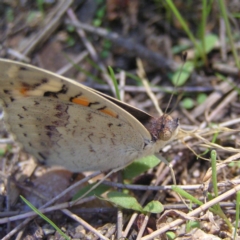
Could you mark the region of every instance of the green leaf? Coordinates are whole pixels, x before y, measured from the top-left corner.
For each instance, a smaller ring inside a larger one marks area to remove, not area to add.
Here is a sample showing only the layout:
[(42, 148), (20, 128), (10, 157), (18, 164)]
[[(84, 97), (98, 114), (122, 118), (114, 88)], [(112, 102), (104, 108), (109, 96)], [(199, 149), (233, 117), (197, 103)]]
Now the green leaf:
[(216, 44), (218, 40), (218, 39), (217, 35), (213, 34), (210, 34), (206, 35), (204, 39), (205, 43), (205, 49), (203, 49), (203, 42), (199, 43), (199, 47), (195, 52), (195, 56), (198, 57), (200, 56), (200, 54), (199, 50), (204, 51), (205, 51), (206, 54), (212, 51)]
[(118, 87), (117, 80), (115, 76), (114, 70), (109, 66), (108, 68), (110, 76), (114, 85), (115, 90), (116, 94), (116, 98), (119, 100), (121, 100), (120, 97), (120, 92)]
[[(97, 187), (97, 188), (94, 189), (84, 197), (95, 196), (93, 195), (99, 196), (101, 195), (110, 189), (110, 187), (102, 184)], [(94, 184), (90, 184), (85, 187), (84, 187), (80, 190), (74, 195), (73, 200), (75, 200), (79, 198), (85, 193), (91, 189), (96, 183), (92, 183)]]
[(43, 17), (42, 13), (37, 11), (30, 11), (28, 14), (27, 18), (26, 20), (28, 24), (30, 24), (34, 22), (37, 22), (42, 21)]
[(197, 99), (197, 103), (199, 104), (203, 104), (201, 103), (205, 102), (206, 98), (207, 100), (207, 95), (205, 93), (202, 93), (198, 94)]
[(192, 202), (201, 206), (202, 204), (203, 206), (203, 202), (200, 201), (194, 197), (192, 197), (194, 196), (188, 193), (184, 190), (176, 186), (172, 186), (172, 190), (177, 193), (181, 195), (183, 197), (188, 199)]
[(131, 164), (124, 169), (123, 174), (124, 179), (131, 179), (135, 177), (140, 175), (142, 173), (158, 165), (160, 161), (156, 156), (153, 155), (151, 156), (146, 157), (136, 160)]
[(187, 233), (191, 231), (192, 229), (196, 228), (200, 228), (200, 223), (197, 221), (193, 221), (191, 220), (187, 222), (186, 227), (186, 231)]
[(71, 25), (67, 25), (66, 28), (68, 32), (72, 33), (77, 30), (75, 28), (75, 27)]
[(181, 86), (185, 84), (185, 83), (188, 79), (192, 72), (194, 68), (194, 66), (193, 62), (189, 61), (188, 61), (182, 66), (184, 67), (180, 67), (173, 75), (171, 79), (171, 80), (175, 87), (176, 86)]
[(109, 201), (118, 206), (125, 209), (130, 209), (135, 211), (139, 211), (142, 212), (143, 210), (141, 206), (135, 198), (127, 194), (119, 192), (113, 191), (114, 192), (109, 192), (107, 195)]
[(7, 22), (9, 23), (14, 21), (14, 13), (12, 8), (7, 8), (6, 10), (6, 14)]
[(186, 98), (182, 100), (180, 104), (181, 104), (182, 107), (186, 109), (190, 109), (194, 107), (194, 101), (190, 98)]
[(172, 240), (174, 240), (176, 238), (176, 234), (173, 232), (169, 232), (171, 231), (167, 232), (166, 231), (166, 235), (167, 239)]
[(51, 225), (59, 234), (65, 238), (65, 239), (70, 240), (70, 239), (65, 233), (64, 234), (60, 228), (46, 216), (34, 206), (26, 199), (22, 196), (20, 194), (20, 198), (24, 201), (24, 203), (27, 205), (37, 214), (43, 219)]
[(239, 229), (239, 225), (240, 209), (240, 191), (238, 191), (236, 195), (236, 211), (235, 209), (236, 213), (236, 215), (235, 219), (236, 217), (235, 224), (234, 235), (234, 239), (238, 239), (236, 238), (237, 234), (237, 230)]
[(148, 203), (143, 209), (144, 212), (151, 213), (155, 213), (155, 214), (163, 212), (164, 208), (162, 204), (158, 201), (152, 201)]

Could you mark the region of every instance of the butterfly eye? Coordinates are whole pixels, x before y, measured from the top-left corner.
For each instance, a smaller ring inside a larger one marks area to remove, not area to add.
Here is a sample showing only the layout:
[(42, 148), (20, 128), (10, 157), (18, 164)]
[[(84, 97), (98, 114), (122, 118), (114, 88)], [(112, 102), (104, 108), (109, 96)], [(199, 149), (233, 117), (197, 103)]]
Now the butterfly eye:
[(171, 139), (176, 132), (176, 131), (178, 127), (179, 123), (178, 119), (174, 119), (170, 116), (168, 115), (166, 115), (162, 117), (162, 121), (161, 126), (159, 133), (159, 139), (161, 139), (163, 141), (167, 141)]
[(164, 140), (162, 141), (167, 141), (172, 137), (172, 133), (169, 129), (165, 129), (159, 133), (159, 139)]

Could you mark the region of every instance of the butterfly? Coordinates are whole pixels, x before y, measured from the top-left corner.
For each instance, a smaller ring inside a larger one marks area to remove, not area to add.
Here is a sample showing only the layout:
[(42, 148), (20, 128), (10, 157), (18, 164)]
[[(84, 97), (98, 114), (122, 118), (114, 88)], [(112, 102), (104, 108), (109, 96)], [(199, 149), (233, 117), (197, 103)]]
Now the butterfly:
[(50, 166), (57, 165), (75, 172), (101, 170), (111, 170), (125, 167), (133, 161), (139, 158), (157, 153), (169, 142), (175, 138), (178, 132), (179, 126), (179, 121), (166, 114), (159, 117), (155, 118), (144, 112), (127, 104), (81, 84), (75, 81), (42, 69), (26, 64), (10, 60), (0, 59), (0, 98), (4, 111), (5, 118), (9, 128), (15, 137), (23, 146), (26, 151), (34, 156), (41, 164), (45, 164)]

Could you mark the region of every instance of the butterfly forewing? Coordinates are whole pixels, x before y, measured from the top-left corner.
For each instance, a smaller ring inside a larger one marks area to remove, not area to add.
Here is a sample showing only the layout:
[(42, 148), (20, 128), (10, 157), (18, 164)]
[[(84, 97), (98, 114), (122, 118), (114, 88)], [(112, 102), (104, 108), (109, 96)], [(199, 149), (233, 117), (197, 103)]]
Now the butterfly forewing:
[(29, 153), (33, 154), (38, 160), (49, 165), (61, 165), (73, 171), (96, 170), (106, 170), (124, 166), (135, 159), (144, 155), (153, 154), (152, 149), (145, 150), (144, 147), (151, 142), (151, 135), (147, 130), (136, 118), (114, 103), (86, 87), (74, 81), (37, 68), (29, 65), (1, 59), (0, 64), (0, 99), (2, 99), (3, 103), (11, 130), (16, 136), (19, 141)]

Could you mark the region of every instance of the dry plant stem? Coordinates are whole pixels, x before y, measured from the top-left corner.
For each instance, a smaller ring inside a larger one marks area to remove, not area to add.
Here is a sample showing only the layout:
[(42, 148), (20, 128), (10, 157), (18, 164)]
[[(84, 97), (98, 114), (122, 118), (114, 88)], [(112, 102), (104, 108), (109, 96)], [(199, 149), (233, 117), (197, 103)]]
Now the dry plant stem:
[[(119, 208), (118, 207), (117, 216), (117, 239), (121, 239), (122, 237), (123, 220), (123, 213), (121, 209)], [(118, 177), (117, 178), (118, 182), (122, 183), (123, 181), (123, 176), (122, 171), (119, 171), (117, 174)], [(117, 188), (118, 192), (122, 192), (122, 189), (118, 189)]]
[[(172, 185), (160, 186), (155, 186), (137, 185), (125, 184), (109, 182), (107, 181), (102, 182), (102, 183), (108, 186), (119, 188), (132, 190), (149, 191), (163, 191), (170, 190), (172, 189)], [(176, 185), (180, 188), (186, 190), (196, 190), (203, 189), (203, 184), (198, 184), (196, 185)], [(240, 179), (238, 179), (234, 180), (221, 182), (217, 184), (218, 187), (229, 186), (233, 185), (240, 184)], [(234, 157), (233, 160), (239, 159), (239, 153), (237, 156), (235, 155), (227, 159), (228, 160), (233, 157)]]
[(226, 64), (220, 63), (214, 63), (212, 67), (215, 71), (223, 73), (237, 76), (239, 75), (239, 71), (238, 68), (234, 67), (235, 66), (230, 66)]
[(64, 213), (68, 216), (80, 223), (80, 224), (86, 228), (90, 231), (97, 235), (100, 239), (107, 240), (109, 239), (107, 238), (101, 234), (94, 228), (85, 221), (77, 216), (78, 215), (73, 214), (73, 213), (66, 209), (63, 209), (62, 212)]
[(212, 111), (210, 115), (206, 117), (207, 121), (210, 122), (214, 119), (215, 116), (224, 108), (226, 108), (226, 104), (227, 105), (232, 101), (233, 101), (234, 98), (237, 97), (238, 93), (237, 91), (233, 91), (225, 98), (224, 99), (213, 111)]
[(22, 235), (23, 235), (25, 229), (24, 229), (20, 231), (15, 240), (21, 240), (22, 239)]
[(227, 147), (221, 147), (220, 145), (212, 143), (208, 141), (204, 138), (201, 137), (204, 136), (208, 136), (213, 134), (216, 132), (229, 131), (227, 132), (232, 133), (239, 132), (239, 129), (234, 130), (230, 129), (222, 129), (232, 125), (237, 124), (240, 122), (240, 118), (237, 119), (235, 119), (222, 123), (220, 123), (217, 128), (209, 128), (203, 127), (207, 124), (206, 123), (205, 121), (204, 124), (200, 125), (199, 130), (201, 130), (202, 131), (198, 131), (197, 129), (193, 132), (188, 132), (188, 136), (186, 138), (185, 135), (187, 134), (184, 134), (182, 139), (181, 140), (185, 145), (186, 146), (197, 156), (197, 155), (193, 150), (186, 142), (191, 140), (192, 138), (197, 139), (201, 141), (206, 144), (202, 144), (200, 145), (208, 148), (211, 147), (215, 147), (219, 149), (221, 149), (232, 152), (239, 152), (240, 150), (240, 149), (238, 149)]
[[(99, 67), (102, 71), (103, 72), (103, 76), (105, 80), (110, 87), (113, 93), (115, 94), (115, 90), (111, 79), (107, 72), (107, 70), (105, 66), (100, 61), (96, 51), (93, 46), (87, 39), (85, 33), (82, 29), (77, 29), (77, 32), (80, 37), (82, 40), (84, 45), (88, 51), (92, 59), (97, 63)], [(72, 20), (70, 21), (78, 21), (76, 15), (75, 15), (73, 10), (72, 9), (68, 9), (67, 12), (68, 17)]]
[(159, 115), (163, 115), (163, 113), (159, 106), (158, 101), (155, 96), (151, 90), (151, 88), (150, 88), (148, 80), (146, 78), (146, 73), (145, 73), (143, 65), (141, 60), (138, 57), (137, 62), (138, 69), (137, 72), (138, 76), (140, 77), (144, 86), (146, 90), (148, 95), (152, 101), (156, 109), (159, 114)]
[(119, 76), (119, 84), (120, 96), (120, 100), (123, 101), (124, 101), (125, 95), (125, 89), (124, 89), (126, 82), (126, 76), (125, 71), (122, 71), (121, 69)]
[(118, 209), (117, 214), (117, 239), (121, 239), (122, 238), (122, 234), (123, 220), (123, 213), (121, 209)]
[(63, 75), (67, 72), (74, 67), (73, 63), (75, 64), (79, 64), (79, 62), (81, 62), (88, 54), (88, 52), (87, 51), (83, 51), (82, 53), (77, 56), (77, 57), (72, 60), (73, 61), (67, 64), (56, 72), (56, 74)]
[(220, 46), (221, 58), (223, 62), (226, 62), (227, 60), (227, 53), (226, 38), (226, 28), (225, 23), (223, 18), (221, 18), (219, 19), (220, 23)]
[[(72, 204), (68, 203), (64, 203), (56, 205), (52, 207), (51, 207), (41, 210), (42, 213), (44, 213), (56, 210), (60, 210), (64, 213), (78, 222), (84, 227), (95, 234), (102, 239), (107, 239), (95, 229), (90, 225), (82, 219), (77, 216), (74, 214), (72, 214), (68, 209), (62, 209), (68, 207)], [(22, 218), (25, 218), (27, 214), (28, 218), (30, 216), (31, 218), (36, 216), (38, 215), (34, 212), (32, 212), (22, 215)], [(89, 197), (91, 198), (83, 199), (82, 199), (81, 203), (93, 200), (96, 197)], [(7, 235), (2, 239), (5, 240), (6, 240), (10, 238), (11, 237)], [(17, 219), (14, 220), (18, 220), (20, 219), (17, 215)], [(10, 219), (6, 219), (6, 221), (8, 220)]]
[[(10, 185), (10, 176), (8, 176), (7, 181), (7, 185), (6, 183), (7, 187), (7, 191), (6, 206), (8, 212), (10, 209), (10, 198), (9, 193), (10, 195), (10, 188), (11, 190)], [(7, 225), (7, 230), (9, 233), (10, 229), (10, 222), (8, 222)]]
[(190, 122), (191, 123), (197, 125), (195, 126), (199, 126), (199, 123), (193, 115), (192, 117), (192, 115), (189, 111), (182, 107), (181, 106), (181, 111), (187, 118)]
[[(172, 189), (172, 185), (160, 186), (152, 186), (140, 185), (126, 184), (116, 183), (105, 181), (104, 181), (101, 183), (112, 187), (119, 188), (132, 190), (149, 191), (163, 191), (170, 190)], [(196, 185), (178, 185), (178, 187), (183, 189), (186, 190), (195, 190), (200, 189), (202, 188), (202, 184), (198, 184)], [(144, 204), (144, 202), (142, 203), (141, 201), (141, 204)]]
[[(144, 109), (151, 107), (150, 108), (154, 105), (153, 104), (151, 99), (148, 99), (142, 102), (135, 102), (134, 106), (137, 108)], [(159, 100), (163, 98), (163, 94), (161, 93), (157, 93), (159, 94), (155, 94), (155, 96), (158, 102), (159, 102)], [(146, 93), (146, 92), (147, 91), (143, 92)]]
[[(229, 127), (236, 124), (240, 123), (240, 118), (236, 118), (238, 119), (234, 119), (218, 124), (218, 128), (214, 128), (216, 129), (215, 132), (218, 131), (223, 131), (223, 129), (221, 128), (228, 127)], [(201, 131), (200, 135), (212, 135), (214, 130), (213, 128), (208, 128), (204, 126), (206, 126), (206, 122), (205, 122), (199, 126), (199, 128)], [(195, 133), (194, 134), (193, 132), (193, 136), (190, 136), (184, 137), (183, 141), (187, 141), (192, 139)], [(234, 130), (228, 129), (229, 132), (236, 132), (240, 130), (236, 129), (238, 130)], [(195, 128), (194, 126), (195, 130), (197, 130), (196, 126)], [(192, 134), (189, 133), (188, 135), (192, 135)], [(193, 128), (192, 130), (194, 130)]]
[(235, 124), (240, 123), (240, 118), (236, 118), (238, 119), (233, 119), (219, 124), (220, 127), (228, 127)]
[(71, 0), (68, 0), (64, 1), (59, 1), (55, 8), (54, 8), (52, 12), (47, 15), (41, 28), (34, 36), (29, 39), (29, 43), (25, 45), (28, 46), (23, 50), (23, 54), (27, 56), (37, 47), (35, 46), (39, 46), (48, 39), (57, 28), (60, 25), (62, 16), (64, 15), (67, 10), (71, 5), (73, 1)]
[[(217, 164), (217, 173), (223, 168), (227, 166), (227, 164), (232, 163), (230, 162), (236, 161), (240, 159), (240, 153), (238, 153), (236, 154), (232, 156), (231, 156), (225, 160), (220, 162), (220, 163)], [(212, 175), (212, 168), (209, 168), (203, 179), (203, 182), (206, 182)]]
[(14, 143), (14, 140), (11, 138), (3, 138), (1, 139), (0, 140), (0, 144), (10, 144)]
[[(191, 217), (199, 215), (202, 212), (207, 210), (212, 206), (229, 197), (234, 194), (238, 191), (240, 191), (240, 185), (237, 185), (237, 186), (230, 190), (225, 193), (201, 206), (198, 208), (187, 214), (187, 217)], [(148, 235), (143, 237), (142, 240), (148, 240), (152, 239), (157, 236), (164, 233), (172, 228), (173, 228), (181, 224), (187, 220), (184, 219), (178, 219), (174, 221)]]
[[(179, 90), (177, 91), (184, 92), (190, 92), (190, 93), (194, 92), (198, 93), (199, 92), (210, 92), (216, 89), (212, 87), (181, 87), (177, 89)], [(126, 91), (131, 92), (146, 92), (146, 88), (143, 86), (131, 86), (127, 85), (122, 88)], [(154, 92), (158, 93), (161, 92), (173, 92), (175, 89), (172, 87), (150, 87), (151, 91)], [(95, 83), (93, 86), (94, 89), (103, 90), (109, 90), (109, 88), (107, 85), (103, 85)]]
[(198, 134), (195, 134), (196, 138), (199, 138), (197, 139), (202, 140), (203, 143), (200, 143), (199, 146), (205, 147), (207, 148), (212, 147), (218, 149), (219, 149), (230, 152), (235, 153), (239, 153), (240, 151), (240, 149), (235, 148), (231, 147), (224, 147), (220, 145), (210, 142), (209, 141)]
[[(159, 106), (158, 102), (155, 96), (151, 90), (149, 86), (148, 82), (146, 78), (146, 76), (142, 63), (140, 59), (137, 59), (138, 71), (138, 76), (141, 78), (145, 88), (149, 96), (153, 102), (155, 107), (160, 115), (164, 114), (163, 113)], [(140, 204), (144, 204), (145, 201), (150, 193), (148, 190), (144, 195), (140, 202)], [(128, 232), (131, 228), (132, 227), (128, 224), (125, 231), (123, 236), (126, 237), (128, 233)], [(137, 214), (133, 214), (131, 218), (131, 222), (130, 220), (129, 223), (133, 223), (137, 216)], [(145, 228), (143, 224), (141, 228), (142, 229), (143, 227), (142, 234), (143, 234)], [(154, 184), (158, 184), (157, 182)], [(141, 234), (138, 236), (142, 236)]]
[[(151, 185), (155, 185), (153, 186), (147, 186), (146, 190), (147, 190), (144, 194), (140, 201), (140, 204), (143, 205), (144, 205), (145, 202), (149, 195), (152, 191), (153, 188), (157, 186), (159, 183), (169, 171), (169, 168), (165, 168), (165, 171), (161, 171), (161, 177), (158, 177), (156, 181), (154, 182), (152, 181)], [(132, 214), (131, 219), (128, 223), (128, 224), (124, 232), (124, 237), (128, 237), (127, 236), (134, 222), (138, 215), (139, 214), (136, 213)], [(172, 189), (172, 187), (171, 185), (169, 189)], [(164, 186), (160, 186), (160, 188), (163, 187), (164, 189)], [(176, 160), (174, 164), (173, 162), (173, 166), (176, 162)], [(158, 189), (160, 190), (159, 187), (158, 185)], [(158, 174), (155, 175), (158, 176)]]
[(30, 62), (30, 58), (29, 58), (17, 51), (13, 49), (9, 48), (7, 50), (7, 54), (14, 57), (15, 58), (16, 58), (21, 61), (24, 61), (28, 63)]
[(146, 227), (149, 220), (149, 218), (150, 214), (146, 214), (148, 215), (145, 215), (144, 220), (142, 223), (141, 227), (138, 233), (136, 240), (140, 240), (144, 232)]
[[(38, 215), (34, 212), (32, 211), (26, 213), (20, 214), (16, 216), (8, 217), (1, 217), (0, 222), (0, 224), (4, 224), (8, 222), (18, 221), (19, 220), (31, 217), (35, 217)], [(45, 208), (40, 210), (42, 213), (46, 213), (67, 208), (73, 203), (71, 202), (64, 202), (66, 203), (62, 203), (54, 205), (55, 206)], [(185, 204), (167, 204), (169, 205), (164, 205), (164, 209), (166, 210), (179, 209), (188, 209)], [(235, 203), (225, 202), (221, 202), (223, 203), (219, 203), (221, 207), (225, 207), (229, 208), (229, 207), (233, 208), (237, 207)], [(85, 198), (78, 202), (78, 205), (94, 200), (96, 197), (94, 196), (90, 196), (92, 197)], [(192, 206), (193, 209), (198, 207), (198, 205), (194, 204)], [(86, 212), (83, 208), (83, 211), (78, 211), (81, 213), (86, 213)], [(93, 211), (91, 208), (91, 212), (96, 212), (94, 207)], [(129, 225), (132, 226), (133, 222)], [(234, 213), (232, 214), (235, 214), (235, 210)], [(232, 183), (231, 187), (233, 185)], [(88, 210), (87, 213), (89, 212)]]
[[(17, 221), (23, 219), (29, 218), (30, 217), (34, 217), (38, 216), (35, 212), (31, 211), (29, 212), (23, 213), (15, 216), (2, 218), (0, 220), (0, 224), (3, 224), (8, 222)], [(74, 202), (72, 201), (73, 202), (68, 202), (57, 204), (53, 206), (40, 209), (39, 211), (43, 213), (46, 213), (67, 208)], [(82, 199), (78, 202), (78, 205), (91, 201), (97, 198), (94, 196), (90, 196), (92, 197), (89, 197)]]
[(157, 53), (153, 52), (141, 45), (130, 39), (125, 39), (120, 36), (116, 33), (110, 33), (106, 30), (102, 28), (97, 28), (92, 26), (88, 24), (82, 23), (79, 21), (71, 20), (73, 21), (66, 21), (67, 24), (71, 24), (77, 28), (84, 29), (84, 30), (102, 37), (111, 41), (117, 45), (123, 48), (124, 48), (139, 57), (143, 59), (145, 59), (153, 64), (157, 67), (160, 67), (164, 69), (173, 69), (173, 70), (178, 68), (178, 64), (175, 62), (171, 60), (165, 58), (161, 55)]
[(134, 223), (134, 222), (138, 215), (138, 213), (134, 213), (131, 217), (129, 221), (128, 220), (128, 224), (125, 230), (122, 235), (124, 237), (122, 238), (127, 238), (127, 236), (129, 232), (130, 231), (132, 226)]
[(219, 87), (212, 93), (209, 95), (207, 99), (203, 103), (196, 107), (192, 110), (190, 116), (191, 114), (192, 118), (196, 118), (202, 115), (206, 110), (211, 108), (216, 102), (224, 96), (224, 94), (225, 94), (232, 89), (232, 87), (229, 83), (224, 81), (225, 82), (220, 83)]
[[(42, 209), (52, 204), (74, 188), (78, 186), (92, 178), (102, 173), (99, 171), (92, 174), (85, 178), (74, 184), (70, 187), (57, 196), (52, 199), (41, 207), (38, 209)], [(7, 234), (2, 240), (6, 240), (13, 236), (16, 233), (20, 230), (30, 221), (35, 217), (30, 217), (32, 218), (26, 219), (20, 224)]]

